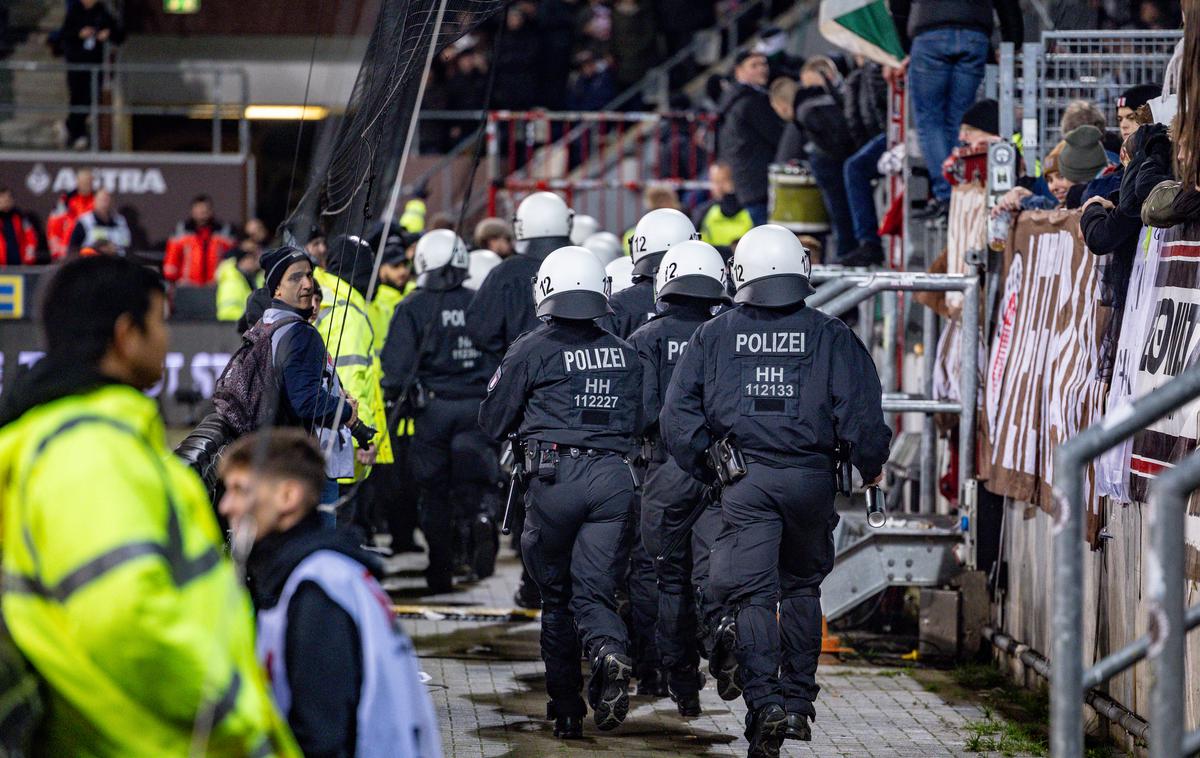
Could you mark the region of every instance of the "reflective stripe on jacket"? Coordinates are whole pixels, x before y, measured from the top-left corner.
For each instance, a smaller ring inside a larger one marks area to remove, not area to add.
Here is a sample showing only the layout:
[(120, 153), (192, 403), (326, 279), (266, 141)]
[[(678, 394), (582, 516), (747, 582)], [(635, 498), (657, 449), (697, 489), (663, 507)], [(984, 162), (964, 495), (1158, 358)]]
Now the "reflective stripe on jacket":
[(265, 679), (255, 659), (251, 603), (221, 548), (222, 538), (201, 480), (169, 451), (155, 402), (128, 386), (110, 385), (36, 406), (0, 431), (0, 510), (3, 514), (3, 618), (19, 648), (48, 684), (50, 700), (39, 755), (96, 757), (189, 755), (197, 754), (229, 756), (299, 756), (292, 736), (270, 700)]
[[(318, 269), (316, 279), (323, 292), (322, 306), (318, 316), (317, 327), (334, 362), (338, 376), (345, 391), (359, 402), (358, 415), (363, 421), (377, 430), (374, 442), (377, 448), (377, 464), (388, 464), (394, 461), (390, 440), (386, 433), (387, 423), (381, 384), (382, 370), (375, 348), (375, 339), (368, 306), (364, 298), (347, 283), (325, 270)], [(365, 478), (367, 471), (358, 471), (357, 479)]]

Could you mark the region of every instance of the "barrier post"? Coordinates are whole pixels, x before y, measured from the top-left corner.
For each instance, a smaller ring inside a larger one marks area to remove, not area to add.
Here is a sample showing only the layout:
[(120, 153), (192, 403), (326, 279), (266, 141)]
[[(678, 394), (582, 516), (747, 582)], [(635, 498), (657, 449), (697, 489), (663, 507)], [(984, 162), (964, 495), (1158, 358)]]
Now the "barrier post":
[[(923, 419), (920, 451), (921, 457), (921, 475), (919, 501), (919, 513), (936, 513), (937, 436), (933, 415), (926, 415)], [(938, 316), (934, 309), (926, 307), (923, 312), (923, 323), (922, 386), (925, 397), (933, 399), (937, 344)]]
[(1001, 42), (1000, 47), (999, 84), (999, 133), (1002, 138), (1011, 141), (1013, 134), (1014, 108), (1014, 81), (1015, 45), (1011, 42)]
[(1193, 454), (1174, 467), (1162, 473), (1153, 484), (1149, 513), (1150, 527), (1150, 544), (1147, 553), (1146, 589), (1149, 602), (1150, 659), (1152, 670), (1150, 700), (1153, 729), (1149, 745), (1151, 758), (1179, 758), (1183, 745), (1185, 714), (1184, 660), (1186, 636), (1184, 591), (1186, 510), (1191, 491), (1200, 487), (1200, 454)]
[(100, 148), (99, 142), (100, 130), (99, 118), (100, 66), (91, 66), (89, 70), (89, 84), (91, 99), (89, 110), (91, 142), (90, 152), (99, 152)]
[(1039, 42), (1026, 42), (1022, 49), (1022, 102), (1023, 108), (1021, 128), (1022, 143), (1027, 173), (1033, 175), (1035, 161), (1038, 160), (1039, 141), (1037, 110), (1037, 80), (1042, 48)]

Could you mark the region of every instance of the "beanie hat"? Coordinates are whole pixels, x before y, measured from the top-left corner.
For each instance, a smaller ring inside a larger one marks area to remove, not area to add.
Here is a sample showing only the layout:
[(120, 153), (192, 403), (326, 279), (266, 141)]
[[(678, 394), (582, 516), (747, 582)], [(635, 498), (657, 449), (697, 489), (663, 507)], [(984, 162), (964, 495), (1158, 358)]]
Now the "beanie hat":
[(1160, 85), (1150, 84), (1141, 84), (1129, 88), (1122, 93), (1115, 103), (1118, 109), (1125, 107), (1135, 111), (1142, 105), (1147, 103), (1150, 100), (1159, 96), (1162, 91)]
[(964, 114), (961, 120), (961, 125), (975, 128), (992, 135), (999, 135), (999, 107), (997, 101), (992, 99), (984, 99), (973, 104)]
[(263, 254), (260, 262), (265, 275), (265, 287), (268, 293), (273, 297), (276, 290), (280, 284), (285, 273), (292, 264), (302, 260), (312, 263), (311, 259), (305, 251), (293, 246), (285, 246), (268, 251)]
[(1062, 176), (1072, 182), (1079, 183), (1090, 181), (1109, 163), (1102, 143), (1103, 133), (1093, 125), (1087, 124), (1070, 131), (1065, 137), (1066, 144), (1059, 159), (1059, 165)]

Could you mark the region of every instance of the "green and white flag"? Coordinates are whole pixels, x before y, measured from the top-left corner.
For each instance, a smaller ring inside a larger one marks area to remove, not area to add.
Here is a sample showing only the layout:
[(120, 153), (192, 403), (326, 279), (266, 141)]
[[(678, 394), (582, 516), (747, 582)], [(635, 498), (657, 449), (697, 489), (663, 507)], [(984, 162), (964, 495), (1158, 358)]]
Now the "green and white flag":
[(819, 28), (822, 35), (832, 43), (852, 53), (857, 54), (884, 65), (897, 66), (905, 55), (885, 0), (822, 0), (820, 7)]

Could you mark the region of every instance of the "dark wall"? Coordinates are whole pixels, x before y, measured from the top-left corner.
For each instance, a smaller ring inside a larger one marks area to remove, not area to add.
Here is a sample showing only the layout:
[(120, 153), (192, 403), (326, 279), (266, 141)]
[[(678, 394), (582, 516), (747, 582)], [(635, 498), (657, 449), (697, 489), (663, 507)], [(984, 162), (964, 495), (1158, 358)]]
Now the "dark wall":
[(125, 0), (125, 20), (130, 33), (184, 35), (312, 35), (333, 36), (362, 34), (370, 30), (378, 13), (379, 0), (254, 0), (248, 4), (245, 0), (201, 0), (200, 11), (194, 14), (173, 14), (164, 12), (162, 0)]

